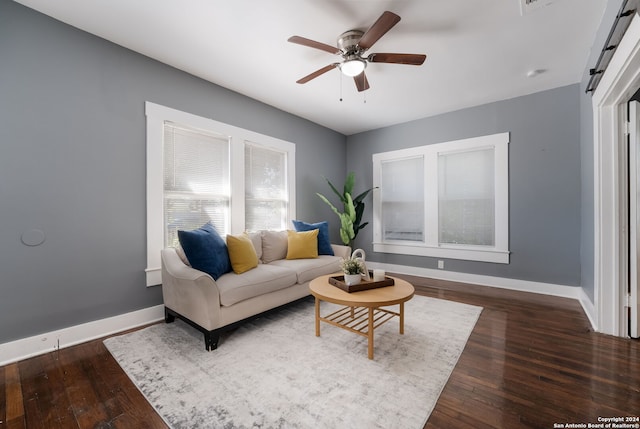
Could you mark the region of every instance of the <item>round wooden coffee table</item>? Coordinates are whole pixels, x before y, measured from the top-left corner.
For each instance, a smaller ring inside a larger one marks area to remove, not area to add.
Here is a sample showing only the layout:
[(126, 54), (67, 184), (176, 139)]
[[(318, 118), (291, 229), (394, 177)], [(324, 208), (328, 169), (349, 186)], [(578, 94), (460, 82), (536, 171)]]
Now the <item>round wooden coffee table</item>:
[[(374, 330), (392, 318), (399, 317), (399, 333), (404, 335), (404, 303), (412, 298), (415, 292), (414, 288), (409, 282), (393, 277), (395, 285), (349, 293), (329, 283), (329, 277), (336, 276), (336, 274), (319, 277), (311, 281), (309, 286), (311, 293), (315, 298), (315, 324), (316, 336), (320, 336), (320, 322), (322, 321), (347, 330), (368, 338), (368, 358), (373, 360), (374, 342)], [(320, 315), (320, 301), (325, 301), (345, 306), (324, 317)], [(383, 307), (399, 305), (399, 310), (395, 312)]]

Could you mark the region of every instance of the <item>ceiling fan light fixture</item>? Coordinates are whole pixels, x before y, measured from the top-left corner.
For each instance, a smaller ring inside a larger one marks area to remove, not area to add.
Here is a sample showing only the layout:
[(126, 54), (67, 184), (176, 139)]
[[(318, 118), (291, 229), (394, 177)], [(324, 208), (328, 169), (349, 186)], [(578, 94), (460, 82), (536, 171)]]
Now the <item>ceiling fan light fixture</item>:
[(343, 74), (350, 77), (358, 76), (360, 74), (365, 70), (366, 66), (366, 61), (356, 56), (347, 58), (341, 65), (340, 68)]

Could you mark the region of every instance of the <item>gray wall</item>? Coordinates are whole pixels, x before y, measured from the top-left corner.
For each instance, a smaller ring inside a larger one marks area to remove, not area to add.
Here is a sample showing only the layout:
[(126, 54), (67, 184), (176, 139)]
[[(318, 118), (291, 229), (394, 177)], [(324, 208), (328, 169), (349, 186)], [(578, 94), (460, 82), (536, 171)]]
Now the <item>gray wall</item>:
[(581, 284), (587, 296), (594, 302), (594, 154), (592, 98), (591, 93), (585, 93), (589, 79), (589, 69), (594, 68), (601, 50), (603, 48), (618, 11), (622, 5), (623, 0), (609, 0), (600, 26), (594, 41), (590, 55), (585, 68), (580, 86), (579, 100), (580, 104), (580, 142), (581, 164), (581, 244), (580, 248), (581, 268)]
[[(347, 168), (356, 172), (356, 176), (363, 188), (372, 186), (372, 154), (386, 151), (510, 131), (509, 158), (509, 204), (511, 260), (509, 265), (455, 260), (445, 260), (446, 270), (557, 284), (580, 286), (580, 187), (579, 86), (576, 84), (539, 93), (462, 110), (351, 136), (347, 140)], [(418, 267), (437, 268), (437, 258), (375, 253), (371, 247), (373, 228), (368, 226), (356, 239), (356, 245), (367, 251), (367, 260)], [(371, 220), (371, 200), (369, 198), (365, 218)]]
[[(509, 265), (446, 260), (448, 270), (568, 285), (581, 285), (593, 300), (593, 148), (591, 98), (585, 92), (588, 68), (593, 66), (622, 0), (610, 0), (581, 84), (481, 106), (346, 137), (187, 74), (56, 21), (8, 0), (0, 0), (0, 220), (0, 293), (0, 343), (160, 304), (160, 288), (145, 288), (146, 242), (144, 101), (150, 101), (245, 128), (296, 143), (298, 218), (310, 221), (330, 220), (333, 241), (339, 242), (335, 215), (314, 195), (317, 190), (329, 194), (323, 175), (340, 186), (347, 170), (357, 172), (356, 192), (372, 186), (372, 153), (506, 131), (511, 132), (510, 155), (510, 248), (513, 254)], [(437, 259), (373, 253), (371, 247), (372, 229), (370, 225), (359, 235), (356, 245), (365, 249), (369, 260), (435, 269)], [(20, 243), (21, 234), (35, 227), (46, 232), (46, 242), (31, 248)], [(365, 219), (371, 221), (371, 201), (369, 197)]]
[[(315, 195), (315, 191), (327, 189), (322, 174), (337, 182), (342, 182), (346, 168), (344, 157), (346, 138), (340, 134), (202, 80), (61, 23), (8, 0), (0, 0), (0, 271), (0, 343), (160, 304), (162, 300), (160, 287), (146, 288), (144, 271), (146, 263), (145, 130), (144, 102), (149, 101), (217, 120), (296, 143), (298, 218), (310, 221), (329, 219), (334, 216)], [(21, 245), (21, 234), (33, 228), (44, 230), (47, 240), (39, 247)]]

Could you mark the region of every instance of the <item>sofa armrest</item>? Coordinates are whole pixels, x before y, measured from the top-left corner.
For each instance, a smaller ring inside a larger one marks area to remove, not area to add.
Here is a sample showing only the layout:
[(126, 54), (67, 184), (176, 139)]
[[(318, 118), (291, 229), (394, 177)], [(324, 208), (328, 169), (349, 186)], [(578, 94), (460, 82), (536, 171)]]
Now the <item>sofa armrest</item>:
[(350, 246), (347, 246), (335, 244), (331, 244), (331, 246), (333, 250), (335, 255), (344, 258), (349, 258), (352, 254)]
[(220, 324), (220, 294), (217, 284), (210, 275), (185, 265), (179, 257), (174, 248), (161, 249), (162, 273), (162, 289), (164, 305), (201, 326), (209, 330), (217, 329)]

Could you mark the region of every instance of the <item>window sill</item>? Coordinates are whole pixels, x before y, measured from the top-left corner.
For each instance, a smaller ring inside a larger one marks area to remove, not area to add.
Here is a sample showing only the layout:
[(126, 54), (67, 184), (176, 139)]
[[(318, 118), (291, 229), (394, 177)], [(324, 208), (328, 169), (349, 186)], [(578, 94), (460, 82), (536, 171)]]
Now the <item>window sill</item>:
[(376, 252), (411, 255), (443, 258), (496, 263), (509, 264), (510, 251), (506, 250), (498, 250), (494, 248), (453, 247), (433, 246), (427, 246), (421, 243), (412, 244), (373, 243), (373, 250)]
[(148, 287), (160, 285), (162, 282), (162, 277), (161, 268), (151, 268), (145, 270), (146, 276), (146, 286)]

